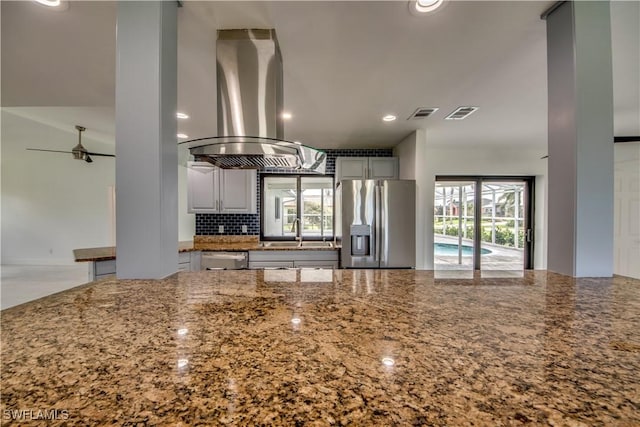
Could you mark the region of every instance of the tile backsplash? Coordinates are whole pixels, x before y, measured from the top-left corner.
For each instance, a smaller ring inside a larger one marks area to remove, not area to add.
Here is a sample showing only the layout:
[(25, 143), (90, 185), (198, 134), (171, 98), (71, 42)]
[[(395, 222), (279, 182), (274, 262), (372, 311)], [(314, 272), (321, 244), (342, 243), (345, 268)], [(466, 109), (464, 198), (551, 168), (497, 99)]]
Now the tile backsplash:
[[(196, 235), (239, 235), (243, 234), (250, 235), (260, 235), (260, 214), (196, 214)], [(327, 159), (325, 175), (332, 176), (335, 174), (335, 161), (337, 157), (393, 157), (393, 149), (328, 149), (324, 150), (327, 155)], [(260, 206), (260, 171), (257, 176), (257, 206)], [(224, 232), (219, 234), (219, 225), (224, 226)], [(242, 226), (247, 225), (247, 233), (242, 233)]]
[[(196, 235), (240, 235), (244, 234), (249, 235), (260, 235), (260, 219), (259, 214), (196, 214)], [(224, 232), (219, 234), (219, 225), (224, 226)], [(247, 232), (242, 234), (242, 226), (247, 225)]]

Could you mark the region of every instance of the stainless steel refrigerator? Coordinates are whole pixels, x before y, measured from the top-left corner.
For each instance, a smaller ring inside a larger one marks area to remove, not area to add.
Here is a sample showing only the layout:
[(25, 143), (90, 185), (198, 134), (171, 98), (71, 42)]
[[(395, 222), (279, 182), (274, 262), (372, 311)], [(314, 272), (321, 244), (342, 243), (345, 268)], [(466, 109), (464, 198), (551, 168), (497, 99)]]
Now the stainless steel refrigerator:
[(336, 233), (342, 244), (341, 263), (343, 268), (415, 268), (415, 253), (416, 240), (415, 225), (416, 185), (414, 180), (344, 180), (338, 185), (336, 193), (338, 215)]

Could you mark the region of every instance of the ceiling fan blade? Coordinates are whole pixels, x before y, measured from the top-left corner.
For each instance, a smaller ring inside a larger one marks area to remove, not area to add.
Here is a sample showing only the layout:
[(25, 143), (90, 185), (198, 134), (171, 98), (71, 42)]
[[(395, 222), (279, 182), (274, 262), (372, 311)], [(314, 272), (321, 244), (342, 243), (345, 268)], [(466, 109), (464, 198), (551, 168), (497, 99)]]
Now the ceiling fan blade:
[(113, 154), (98, 153), (92, 152), (87, 152), (87, 155), (97, 156), (110, 157), (117, 157)]
[(116, 158), (114, 154), (99, 153), (87, 151), (85, 147), (82, 144), (81, 140), (82, 136), (82, 132), (86, 130), (86, 128), (79, 125), (74, 126), (78, 131), (78, 144), (70, 151), (55, 150), (43, 149), (39, 149), (27, 148), (27, 150), (36, 151), (53, 152), (69, 154), (72, 154), (74, 159), (79, 160), (83, 160), (88, 163), (92, 163), (94, 161), (90, 156), (112, 157)]
[(32, 151), (36, 151), (53, 152), (70, 154), (73, 152), (69, 151), (54, 150), (44, 149), (40, 149), (26, 148), (26, 150)]

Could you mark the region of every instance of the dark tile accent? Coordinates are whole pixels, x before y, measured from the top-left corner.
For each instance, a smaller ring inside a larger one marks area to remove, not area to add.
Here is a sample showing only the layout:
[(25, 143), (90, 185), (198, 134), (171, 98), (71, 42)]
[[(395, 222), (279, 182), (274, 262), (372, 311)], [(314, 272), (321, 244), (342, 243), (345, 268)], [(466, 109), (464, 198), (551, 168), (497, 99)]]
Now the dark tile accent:
[(247, 225), (247, 235), (259, 235), (260, 229), (260, 219), (259, 214), (196, 214), (196, 235), (218, 235), (219, 224), (224, 226), (224, 231), (223, 235), (242, 235), (242, 225)]
[[(242, 225), (247, 225), (247, 235), (260, 235), (260, 214), (196, 214), (196, 235), (218, 235), (218, 225), (224, 225), (224, 235), (238, 235), (242, 234)], [(393, 149), (328, 149), (324, 150), (327, 155), (327, 159), (325, 175), (332, 176), (335, 174), (335, 161), (337, 157), (393, 157)], [(257, 173), (257, 206), (260, 206), (261, 189), (260, 186), (260, 177), (261, 171)], [(279, 175), (285, 172), (278, 172)], [(301, 174), (297, 172), (291, 174)]]

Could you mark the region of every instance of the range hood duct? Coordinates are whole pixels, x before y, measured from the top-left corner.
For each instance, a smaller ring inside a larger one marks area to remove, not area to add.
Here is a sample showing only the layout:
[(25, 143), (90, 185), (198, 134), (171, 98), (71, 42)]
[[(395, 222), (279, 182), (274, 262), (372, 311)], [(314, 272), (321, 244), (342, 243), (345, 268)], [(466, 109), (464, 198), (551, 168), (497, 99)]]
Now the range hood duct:
[(266, 171), (298, 171), (325, 174), (326, 153), (295, 142), (283, 140), (283, 99), (282, 58), (274, 29), (240, 29), (235, 30), (219, 30), (216, 50), (217, 64), (217, 123), (219, 136), (185, 141), (196, 161), (205, 161), (222, 168), (241, 169), (258, 169)]

